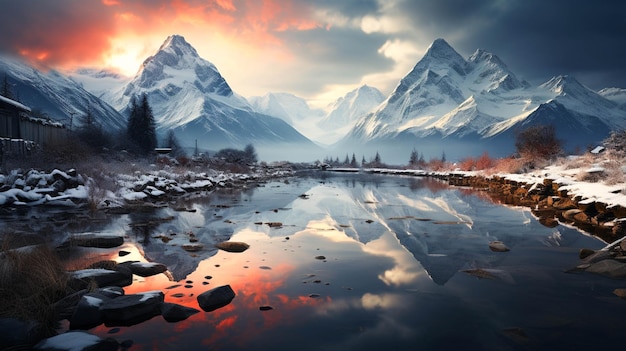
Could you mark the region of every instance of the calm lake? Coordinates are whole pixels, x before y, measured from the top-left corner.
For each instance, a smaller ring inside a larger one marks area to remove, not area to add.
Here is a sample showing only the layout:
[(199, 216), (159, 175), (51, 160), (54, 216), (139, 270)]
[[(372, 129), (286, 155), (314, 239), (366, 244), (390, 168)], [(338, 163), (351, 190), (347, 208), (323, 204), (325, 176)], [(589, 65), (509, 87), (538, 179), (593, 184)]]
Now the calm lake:
[[(160, 316), (130, 327), (98, 327), (89, 331), (100, 336), (133, 341), (130, 350), (447, 350), (587, 349), (598, 346), (623, 346), (626, 312), (626, 302), (612, 293), (615, 288), (626, 288), (626, 282), (589, 274), (565, 272), (580, 263), (577, 252), (582, 248), (599, 249), (606, 244), (571, 227), (548, 228), (540, 224), (527, 209), (500, 206), (475, 191), (450, 187), (437, 180), (425, 178), (324, 172), (272, 182), (248, 189), (213, 191), (177, 204), (187, 210), (164, 208), (151, 212), (120, 215), (104, 223), (98, 230), (129, 235), (122, 248), (81, 251), (68, 260), (68, 266), (101, 259), (152, 261), (167, 264), (171, 274), (136, 279), (125, 293), (160, 290), (166, 293), (165, 301), (198, 308), (197, 294), (229, 283), (237, 295), (229, 305), (212, 312), (201, 312), (180, 323), (167, 323)], [(247, 242), (251, 247), (243, 253), (218, 252), (212, 245), (226, 240)], [(512, 250), (508, 252), (492, 252), (487, 244), (498, 239)], [(188, 253), (181, 246), (193, 237), (204, 249)], [(483, 268), (481, 278), (463, 271)], [(120, 258), (119, 249), (131, 252)], [(270, 306), (271, 310), (260, 310), (260, 306)]]

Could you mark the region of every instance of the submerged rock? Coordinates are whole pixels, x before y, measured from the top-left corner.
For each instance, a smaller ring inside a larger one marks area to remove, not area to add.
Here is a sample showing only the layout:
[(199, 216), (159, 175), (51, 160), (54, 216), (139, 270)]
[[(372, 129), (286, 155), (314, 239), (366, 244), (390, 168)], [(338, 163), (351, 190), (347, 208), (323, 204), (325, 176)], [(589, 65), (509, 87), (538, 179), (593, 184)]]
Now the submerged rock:
[(209, 312), (218, 309), (227, 305), (234, 299), (235, 293), (230, 285), (225, 285), (210, 290), (203, 293), (197, 296), (197, 300), (200, 306), (204, 311)]
[(502, 242), (500, 241), (493, 241), (489, 243), (489, 247), (491, 251), (496, 252), (507, 252), (511, 250)]
[(598, 274), (606, 276), (612, 278), (626, 278), (626, 263), (622, 262), (612, 259), (605, 259), (600, 261), (592, 263), (588, 267), (584, 268), (584, 271)]

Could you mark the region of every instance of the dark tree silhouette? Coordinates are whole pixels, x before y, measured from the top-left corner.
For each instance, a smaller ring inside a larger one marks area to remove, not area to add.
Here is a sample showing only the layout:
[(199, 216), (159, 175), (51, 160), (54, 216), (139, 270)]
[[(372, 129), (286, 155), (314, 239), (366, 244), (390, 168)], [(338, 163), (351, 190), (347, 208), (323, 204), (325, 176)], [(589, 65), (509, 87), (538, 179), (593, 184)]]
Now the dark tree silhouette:
[(419, 155), (416, 149), (414, 148), (411, 153), (410, 155), (409, 164), (410, 167), (417, 167), (419, 163)]
[(153, 152), (157, 144), (154, 116), (148, 102), (147, 95), (143, 94), (139, 103), (134, 96), (131, 100), (131, 106), (127, 129), (127, 134), (131, 142), (135, 144), (138, 152), (145, 155)]

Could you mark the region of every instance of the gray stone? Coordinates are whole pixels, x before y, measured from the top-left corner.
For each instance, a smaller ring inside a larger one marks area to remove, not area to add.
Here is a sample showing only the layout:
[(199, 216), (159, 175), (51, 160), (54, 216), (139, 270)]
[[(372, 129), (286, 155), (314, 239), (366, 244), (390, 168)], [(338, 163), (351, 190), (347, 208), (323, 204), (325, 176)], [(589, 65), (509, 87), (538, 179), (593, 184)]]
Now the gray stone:
[(132, 272), (121, 269), (120, 270), (100, 269), (86, 269), (84, 270), (71, 272), (69, 285), (73, 287), (84, 288), (89, 285), (91, 281), (95, 282), (98, 287), (111, 286), (116, 286), (120, 287), (132, 285)]
[(178, 322), (184, 320), (197, 313), (201, 311), (194, 308), (183, 306), (178, 304), (170, 303), (163, 303), (161, 307), (161, 314), (164, 320), (168, 322)]
[(204, 311), (209, 312), (218, 309), (227, 305), (234, 299), (235, 293), (232, 289), (230, 285), (224, 285), (205, 292), (197, 296), (197, 300), (200, 306)]
[(111, 298), (97, 293), (89, 293), (82, 296), (77, 305), (72, 316), (69, 320), (70, 324), (70, 329), (90, 329), (99, 325), (104, 322), (100, 308), (104, 301), (112, 299)]
[(610, 259), (606, 259), (601, 261), (596, 262), (585, 268), (585, 271), (588, 272), (599, 274), (612, 278), (626, 278), (626, 263), (620, 262), (616, 260)]
[(237, 252), (235, 253), (243, 252), (249, 248), (250, 247), (247, 243), (241, 242), (233, 242), (230, 241), (226, 242), (221, 242), (216, 244), (215, 246), (219, 249), (229, 252)]
[(161, 313), (161, 306), (164, 301), (164, 294), (160, 291), (152, 291), (139, 294), (126, 295), (113, 299), (104, 302), (100, 308), (102, 313), (105, 325), (110, 326), (129, 326), (137, 324), (147, 320)]
[(167, 267), (163, 264), (159, 263), (148, 263), (136, 262), (130, 265), (131, 271), (135, 274), (142, 277), (146, 277), (151, 276), (162, 273), (167, 271)]
[(71, 331), (42, 340), (34, 346), (34, 350), (55, 351), (116, 351), (120, 348), (118, 342), (111, 338), (103, 339), (95, 335), (82, 331)]
[(507, 252), (511, 250), (502, 242), (500, 241), (493, 241), (489, 243), (489, 247), (491, 251), (496, 252)]

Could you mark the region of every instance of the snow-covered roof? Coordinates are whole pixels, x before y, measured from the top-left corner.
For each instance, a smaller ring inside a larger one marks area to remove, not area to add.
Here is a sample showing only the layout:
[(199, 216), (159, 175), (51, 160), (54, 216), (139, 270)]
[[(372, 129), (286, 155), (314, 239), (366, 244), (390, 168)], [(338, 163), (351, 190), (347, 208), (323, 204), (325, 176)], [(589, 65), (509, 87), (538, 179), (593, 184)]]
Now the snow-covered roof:
[(31, 109), (28, 107), (18, 102), (0, 95), (0, 101), (18, 108), (24, 111), (31, 112)]

